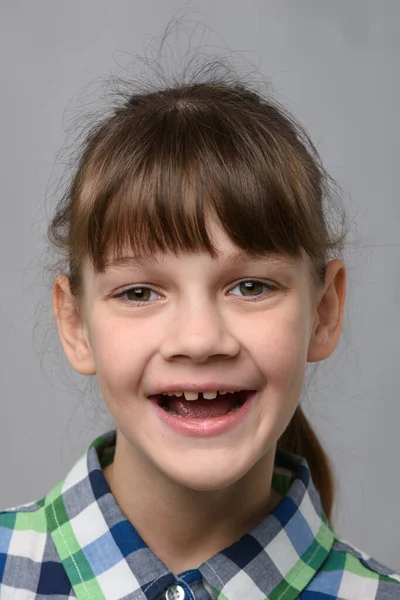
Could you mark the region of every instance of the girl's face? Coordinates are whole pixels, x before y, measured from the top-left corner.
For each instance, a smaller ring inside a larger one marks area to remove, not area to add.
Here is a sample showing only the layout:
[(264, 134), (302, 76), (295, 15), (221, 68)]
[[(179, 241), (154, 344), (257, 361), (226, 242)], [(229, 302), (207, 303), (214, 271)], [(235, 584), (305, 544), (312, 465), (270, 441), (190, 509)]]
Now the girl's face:
[[(159, 254), (154, 262), (135, 261), (133, 257), (110, 266), (105, 273), (96, 274), (88, 262), (83, 265), (83, 300), (84, 332), (103, 396), (126, 446), (132, 454), (150, 464), (170, 480), (192, 489), (203, 490), (219, 489), (240, 480), (260, 459), (275, 451), (276, 442), (288, 424), (297, 406), (303, 384), (310, 343), (315, 325), (315, 313), (310, 271), (306, 259), (297, 262), (275, 258), (251, 259), (238, 249), (215, 224), (209, 228), (219, 252), (217, 260), (204, 253), (182, 254)], [(207, 390), (211, 384), (221, 389), (255, 390), (250, 408), (242, 419), (232, 428), (220, 433), (203, 436), (186, 434), (170, 427), (160, 417), (149, 397), (161, 390), (201, 388)]]

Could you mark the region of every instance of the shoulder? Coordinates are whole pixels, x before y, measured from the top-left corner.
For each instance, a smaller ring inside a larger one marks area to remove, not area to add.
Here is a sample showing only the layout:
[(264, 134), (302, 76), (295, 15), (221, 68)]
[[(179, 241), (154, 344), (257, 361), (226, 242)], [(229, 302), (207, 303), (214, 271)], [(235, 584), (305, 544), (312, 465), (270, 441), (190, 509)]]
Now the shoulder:
[(47, 523), (44, 506), (44, 499), (38, 501), (5, 510), (0, 513), (0, 553), (8, 555), (14, 553), (21, 556), (21, 553), (32, 554), (36, 558), (36, 549), (45, 539), (47, 535)]
[(326, 560), (305, 591), (304, 600), (308, 597), (320, 597), (313, 594), (321, 594), (321, 598), (327, 597), (342, 600), (400, 600), (400, 574), (387, 567), (357, 548), (351, 543), (336, 535), (332, 548)]
[(35, 597), (35, 593), (46, 593), (50, 582), (58, 568), (59, 560), (50, 534), (48, 530), (48, 522), (46, 516), (45, 499), (34, 502), (0, 512), (0, 598)]
[(44, 549), (47, 539), (47, 526), (44, 508), (44, 503), (41, 499), (40, 501), (34, 502), (0, 512), (0, 581), (4, 585), (8, 579), (11, 584), (11, 577), (16, 577), (11, 573), (16, 573), (22, 569), (26, 570), (33, 560), (36, 563), (41, 563), (43, 558)]

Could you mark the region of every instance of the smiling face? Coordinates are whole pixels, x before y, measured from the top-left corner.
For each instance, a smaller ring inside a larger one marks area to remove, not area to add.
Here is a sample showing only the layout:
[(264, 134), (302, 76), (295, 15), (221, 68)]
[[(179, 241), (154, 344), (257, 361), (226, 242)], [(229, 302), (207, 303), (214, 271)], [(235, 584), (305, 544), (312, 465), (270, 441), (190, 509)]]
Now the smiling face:
[[(228, 486), (239, 480), (262, 460), (270, 461), (278, 439), (288, 425), (300, 398), (312, 338), (315, 328), (315, 293), (307, 260), (295, 261), (281, 257), (252, 258), (239, 251), (218, 226), (212, 225), (212, 236), (219, 255), (215, 260), (206, 252), (182, 254), (159, 254), (150, 262), (129, 258), (109, 265), (104, 273), (95, 273), (88, 260), (83, 267), (82, 334), (73, 351), (63, 335), (64, 348), (74, 367), (84, 373), (96, 373), (102, 393), (127, 452), (133, 457), (170, 480), (192, 489), (212, 490)], [(238, 389), (255, 390), (250, 407), (235, 426), (215, 435), (199, 436), (188, 435), (168, 426), (160, 417), (149, 397), (161, 390), (190, 389), (194, 386), (203, 389)]]

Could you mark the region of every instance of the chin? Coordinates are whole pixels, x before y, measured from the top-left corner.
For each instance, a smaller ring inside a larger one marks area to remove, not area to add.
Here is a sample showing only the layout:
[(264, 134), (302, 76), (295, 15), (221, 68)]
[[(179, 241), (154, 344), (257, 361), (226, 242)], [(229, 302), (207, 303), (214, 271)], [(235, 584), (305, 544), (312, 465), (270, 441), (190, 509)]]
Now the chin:
[(215, 459), (209, 462), (204, 460), (191, 461), (184, 465), (181, 464), (179, 469), (163, 469), (168, 478), (178, 484), (191, 490), (211, 492), (227, 488), (239, 481), (250, 470), (254, 463), (240, 464), (236, 461), (216, 461)]
[(213, 480), (205, 476), (203, 477), (199, 477), (195, 479), (191, 478), (183, 478), (175, 479), (175, 482), (186, 488), (194, 491), (203, 492), (214, 492), (220, 490), (226, 489), (235, 483), (240, 479), (240, 476), (236, 478), (216, 477)]

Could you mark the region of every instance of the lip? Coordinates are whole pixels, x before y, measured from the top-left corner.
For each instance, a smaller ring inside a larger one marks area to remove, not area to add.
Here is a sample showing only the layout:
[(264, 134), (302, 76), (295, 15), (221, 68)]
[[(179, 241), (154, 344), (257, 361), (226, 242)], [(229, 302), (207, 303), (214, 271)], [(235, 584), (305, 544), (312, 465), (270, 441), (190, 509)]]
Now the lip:
[(228, 432), (238, 427), (246, 418), (251, 411), (257, 397), (257, 392), (253, 390), (248, 392), (247, 398), (243, 405), (235, 412), (218, 417), (205, 419), (189, 419), (185, 417), (177, 417), (172, 414), (167, 412), (159, 406), (157, 398), (149, 398), (152, 405), (158, 417), (164, 425), (183, 435), (190, 437), (210, 437), (220, 435)]

